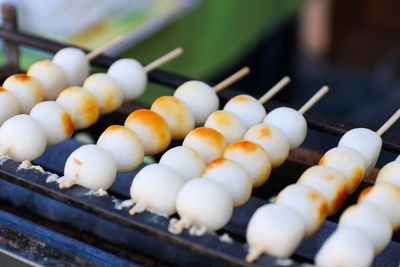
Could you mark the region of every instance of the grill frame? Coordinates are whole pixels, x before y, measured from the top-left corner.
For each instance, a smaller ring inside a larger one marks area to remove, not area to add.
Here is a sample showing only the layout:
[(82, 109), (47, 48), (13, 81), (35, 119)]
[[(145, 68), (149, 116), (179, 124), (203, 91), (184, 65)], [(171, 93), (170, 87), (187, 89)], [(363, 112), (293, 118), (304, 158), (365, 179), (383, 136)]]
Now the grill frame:
[[(115, 244), (116, 248), (121, 247), (129, 249), (160, 261), (179, 266), (186, 266), (189, 262), (191, 266), (204, 266), (205, 264), (213, 266), (249, 266), (243, 259), (247, 248), (240, 242), (232, 245), (221, 243), (216, 235), (208, 234), (203, 238), (192, 237), (186, 232), (181, 236), (172, 235), (166, 231), (166, 219), (146, 212), (133, 217), (127, 216), (127, 210), (118, 211), (114, 209), (111, 197), (84, 196), (87, 190), (79, 187), (61, 191), (54, 183), (48, 184), (44, 182), (47, 175), (34, 170), (17, 170), (18, 163), (9, 160), (0, 166), (0, 176), (2, 188), (6, 188), (18, 190), (26, 190), (26, 194), (32, 193), (42, 197), (38, 203), (45, 205), (47, 200), (51, 199), (68, 210), (68, 208), (79, 210), (81, 216), (89, 218), (93, 216), (103, 221), (104, 225), (112, 227), (122, 227), (126, 232), (121, 230), (114, 233), (127, 236)], [(278, 188), (287, 184), (294, 182), (303, 169), (313, 165), (314, 161), (306, 156), (304, 161), (292, 153), (288, 163), (274, 172), (266, 186), (254, 193), (251, 205), (253, 209), (262, 204), (260, 197), (271, 191), (277, 192)], [(0, 27), (0, 37), (8, 41), (41, 49), (53, 53), (67, 45), (28, 34)], [(340, 136), (356, 126), (333, 117), (311, 112), (305, 115), (309, 128), (335, 136)], [(298, 249), (302, 251), (295, 259), (307, 261), (315, 251), (309, 249), (318, 246), (335, 229), (336, 225), (331, 218), (316, 236), (308, 240)], [(149, 74), (149, 81), (174, 88), (191, 79), (177, 74), (156, 70)], [(101, 119), (92, 130), (105, 129), (104, 125), (119, 121), (129, 113), (141, 106), (134, 103), (125, 103), (123, 107), (117, 112)], [(59, 151), (52, 154), (47, 151), (40, 163), (46, 169), (52, 169), (61, 174), (63, 166), (58, 163), (51, 161), (54, 155), (67, 149), (69, 144), (62, 144), (58, 146)], [(383, 149), (390, 152), (400, 153), (400, 136), (396, 135), (385, 134), (383, 138)], [(107, 241), (112, 242), (109, 238), (97, 230), (90, 230), (90, 224), (75, 226), (77, 236), (81, 229)], [(281, 266), (274, 257), (263, 256), (254, 265), (259, 266)], [(101, 56), (93, 61), (94, 66), (106, 68), (117, 58)], [(242, 93), (240, 90), (228, 89), (220, 93), (222, 102), (226, 102), (229, 98)], [(223, 231), (243, 236), (243, 229), (236, 230), (237, 225), (229, 224)], [(275, 101), (270, 101), (265, 105), (267, 112), (284, 104)], [(51, 216), (42, 212), (36, 205), (33, 210), (34, 214), (52, 221)], [(146, 247), (139, 244), (129, 243), (129, 238), (146, 240), (150, 245)], [(395, 250), (400, 248), (397, 236), (390, 246), (390, 250)], [(115, 189), (114, 194), (123, 197), (127, 197), (126, 192)], [(384, 256), (382, 260), (378, 260), (377, 266), (387, 258), (393, 256), (389, 250), (389, 255)], [(281, 184), (270, 190), (271, 183), (278, 183), (279, 179)], [(74, 227), (73, 222), (65, 218), (64, 223)], [(346, 204), (354, 203), (357, 192)], [(240, 221), (242, 214), (236, 212), (236, 220)], [(160, 255), (156, 249), (165, 251), (167, 255)], [(17, 208), (28, 209), (30, 205), (22, 205)], [(300, 263), (293, 262), (290, 266), (301, 266)], [(366, 181), (364, 187), (373, 183)], [(175, 258), (167, 254), (176, 254)], [(154, 224), (154, 218), (159, 222)]]

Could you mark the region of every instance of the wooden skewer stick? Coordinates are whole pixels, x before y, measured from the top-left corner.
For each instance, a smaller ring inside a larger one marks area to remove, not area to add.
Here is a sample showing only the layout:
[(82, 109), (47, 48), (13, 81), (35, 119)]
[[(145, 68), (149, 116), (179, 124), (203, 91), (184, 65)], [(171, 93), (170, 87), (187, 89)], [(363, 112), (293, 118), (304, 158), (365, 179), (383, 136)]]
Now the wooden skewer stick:
[(190, 227), (191, 223), (192, 224), (191, 220), (187, 217), (184, 216), (173, 225), (173, 230), (176, 234), (180, 234), (183, 230), (184, 229)]
[(255, 248), (251, 248), (249, 253), (247, 254), (246, 258), (246, 262), (251, 263), (255, 260), (260, 256), (261, 256), (262, 253), (263, 255), (263, 249), (259, 247)]
[(319, 101), (329, 90), (328, 86), (324, 86), (312, 96), (298, 111), (302, 114), (306, 113), (309, 109)]
[(174, 226), (174, 230), (178, 233), (181, 233), (185, 227), (185, 222), (183, 220), (179, 220)]
[(213, 87), (214, 91), (217, 93), (225, 89), (231, 85), (238, 81), (250, 73), (250, 68), (248, 67), (244, 67), (230, 76), (225, 79)]
[(183, 49), (180, 47), (178, 47), (166, 54), (157, 59), (152, 62), (148, 64), (144, 67), (144, 70), (148, 73), (157, 68), (165, 64), (173, 59), (174, 59), (183, 53)]
[(105, 53), (108, 50), (121, 42), (121, 41), (125, 39), (125, 36), (123, 35), (118, 35), (118, 36), (111, 40), (112, 41), (107, 42), (101, 46), (97, 48), (86, 54), (86, 58), (89, 62), (90, 61), (92, 60), (101, 54)]
[(145, 211), (146, 207), (142, 203), (138, 202), (140, 203), (136, 203), (129, 211), (129, 214), (132, 216), (138, 213), (140, 213), (144, 211)]
[(377, 134), (381, 136), (397, 121), (400, 117), (400, 109), (398, 109), (381, 127), (376, 131)]
[(290, 81), (290, 77), (286, 76), (285, 76), (262, 96), (257, 100), (262, 104), (264, 104), (273, 97), (285, 87)]

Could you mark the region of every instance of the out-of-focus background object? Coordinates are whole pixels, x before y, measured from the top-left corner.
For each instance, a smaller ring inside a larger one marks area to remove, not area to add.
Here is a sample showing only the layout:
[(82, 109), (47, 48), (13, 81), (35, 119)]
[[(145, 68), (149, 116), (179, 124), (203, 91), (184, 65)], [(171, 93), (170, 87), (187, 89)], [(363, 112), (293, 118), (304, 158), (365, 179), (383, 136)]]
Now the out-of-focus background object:
[[(397, 17), (400, 9), (400, 2), (395, 0), (371, 1), (357, 1), (328, 0), (321, 1), (315, 0), (309, 0), (304, 2), (299, 18), (299, 49), (296, 76), (301, 88), (297, 92), (324, 82), (331, 86), (332, 92), (320, 110), (321, 111), (367, 127), (375, 128), (400, 105), (399, 75), (400, 59), (400, 24)], [(399, 133), (400, 126), (396, 125), (389, 132)], [(388, 160), (389, 157), (382, 156), (383, 161)], [(325, 142), (321, 140), (317, 144), (321, 144)]]
[(115, 0), (111, 1), (105, 0), (55, 1), (50, 0), (36, 1), (22, 0), (1, 0), (0, 3), (11, 3), (18, 9), (18, 21), (20, 29), (27, 32), (62, 42), (68, 42), (87, 49), (92, 50), (118, 35), (126, 35), (125, 40), (106, 53), (114, 55), (144, 39), (153, 33), (170, 24), (195, 6), (197, 0)]
[[(299, 0), (272, 1), (254, 0), (249, 1), (229, 0), (214, 1), (210, 0), (128, 0), (106, 1), (43, 1), (37, 6), (30, 1), (13, 0), (17, 7), (18, 19), (21, 29), (58, 40), (70, 42), (88, 48), (94, 48), (105, 42), (107, 35), (109, 39), (122, 33), (128, 33), (128, 41), (117, 47), (113, 52), (124, 51), (120, 57), (133, 57), (145, 63), (178, 46), (185, 48), (185, 56), (169, 64), (166, 69), (201, 80), (216, 81), (229, 73), (248, 58), (260, 67), (253, 72), (250, 87), (261, 89), (257, 92), (261, 94), (265, 87), (273, 84), (284, 72), (282, 68), (292, 55), (289, 51), (294, 50), (295, 40), (290, 32), (293, 27), (288, 28), (287, 24), (293, 25), (301, 3)], [(22, 67), (25, 68), (40, 58), (52, 56), (41, 52), (32, 53), (29, 48), (27, 53), (22, 52)], [(172, 92), (161, 87), (151, 86), (142, 100), (149, 103), (160, 95)], [(265, 50), (271, 51), (264, 56), (258, 57)], [(55, 25), (46, 25), (53, 20)], [(77, 27), (77, 21), (81, 21), (81, 25)], [(264, 69), (268, 65), (267, 76)], [(35, 21), (30, 26), (28, 21)], [(267, 47), (263, 48), (264, 42)]]

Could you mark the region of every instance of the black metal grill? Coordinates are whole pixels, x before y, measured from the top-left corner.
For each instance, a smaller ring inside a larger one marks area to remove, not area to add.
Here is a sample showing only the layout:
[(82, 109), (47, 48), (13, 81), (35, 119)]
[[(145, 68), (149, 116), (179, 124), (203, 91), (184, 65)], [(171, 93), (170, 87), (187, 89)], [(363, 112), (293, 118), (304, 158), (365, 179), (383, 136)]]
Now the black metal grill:
[[(147, 265), (200, 266), (248, 266), (244, 260), (247, 250), (245, 242), (245, 234), (247, 223), (255, 210), (287, 185), (296, 181), (304, 170), (315, 163), (319, 155), (304, 149), (298, 149), (291, 153), (288, 161), (278, 169), (274, 170), (268, 182), (259, 189), (255, 190), (249, 202), (235, 210), (233, 218), (228, 225), (216, 233), (198, 237), (190, 236), (186, 231), (179, 235), (173, 235), (167, 231), (169, 219), (146, 212), (130, 217), (127, 209), (115, 210), (115, 201), (129, 199), (129, 187), (135, 172), (119, 174), (116, 182), (109, 191), (110, 195), (99, 197), (85, 194), (89, 191), (78, 186), (65, 190), (59, 189), (55, 183), (46, 183), (47, 174), (33, 169), (18, 169), (19, 163), (9, 160), (0, 165), (0, 205), (4, 212), (0, 211), (0, 218), (4, 218), (0, 225), (0, 251), (10, 251), (29, 262), (53, 266), (66, 264), (86, 266), (99, 265), (109, 266), (116, 265), (130, 265), (138, 262)], [(311, 263), (316, 252), (323, 242), (335, 229), (338, 214), (328, 220), (316, 234), (302, 243), (292, 258), (292, 262), (279, 260), (265, 255), (255, 262), (255, 266), (300, 266), (304, 263)], [(62, 175), (65, 161), (69, 154), (82, 144), (71, 139), (59, 145), (48, 147), (44, 155), (33, 163), (40, 165), (46, 170)], [(0, 37), (6, 40), (55, 53), (66, 45), (16, 31), (0, 28)], [(332, 117), (310, 112), (305, 117), (310, 128), (329, 134), (339, 136), (355, 126)], [(76, 247), (72, 244), (70, 250), (56, 247), (54, 241), (43, 241), (42, 237), (32, 237), (40, 228), (31, 229), (29, 222), (16, 229), (11, 222), (11, 216), (22, 217), (34, 224), (38, 224), (53, 232), (54, 239), (63, 242), (58, 235), (73, 237)], [(108, 125), (122, 122), (128, 113), (137, 108), (138, 104), (126, 103), (119, 111), (104, 117), (93, 127), (88, 130), (96, 135)], [(400, 238), (396, 234), (388, 248), (375, 261), (373, 266), (398, 266), (400, 258)], [(150, 81), (173, 88), (190, 79), (179, 75), (157, 70), (149, 74)], [(385, 150), (400, 154), (400, 136), (388, 135), (383, 136)], [(101, 56), (93, 61), (94, 66), (107, 67), (117, 59)], [(345, 206), (352, 204), (362, 189), (369, 186), (372, 182), (365, 180), (360, 187), (346, 202)], [(236, 90), (228, 89), (221, 93), (222, 102), (242, 92)], [(108, 254), (89, 251), (83, 256), (81, 241)], [(234, 240), (233, 244), (218, 240), (223, 233), (228, 233)], [(283, 104), (271, 100), (266, 106), (267, 111)], [(31, 251), (32, 246), (37, 249)], [(112, 261), (108, 257), (114, 257)]]

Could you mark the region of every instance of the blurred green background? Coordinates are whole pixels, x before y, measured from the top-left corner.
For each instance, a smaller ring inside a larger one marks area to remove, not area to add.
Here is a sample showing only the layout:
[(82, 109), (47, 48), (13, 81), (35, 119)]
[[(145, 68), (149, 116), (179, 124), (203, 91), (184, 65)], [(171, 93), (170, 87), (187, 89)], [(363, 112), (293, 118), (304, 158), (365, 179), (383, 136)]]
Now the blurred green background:
[[(183, 47), (185, 52), (181, 57), (162, 67), (163, 69), (178, 73), (199, 80), (212, 81), (231, 71), (235, 71), (234, 66), (241, 61), (267, 37), (278, 31), (280, 26), (289, 20), (293, 20), (296, 16), (301, 4), (301, 0), (249, 0), (245, 1), (239, 0), (200, 0), (196, 6), (181, 18), (138, 44), (122, 53), (120, 57), (134, 58), (145, 64), (177, 47)], [(159, 96), (172, 93), (172, 89), (150, 84), (146, 92), (139, 100), (149, 104)], [(33, 53), (23, 52), (21, 64), (23, 69), (28, 68), (32, 63), (41, 58), (46, 57), (50, 59), (51, 55), (44, 53)]]
[[(182, 57), (166, 65), (164, 69), (185, 75), (194, 79), (208, 81), (213, 80), (223, 74), (254, 49), (256, 45), (288, 19), (293, 18), (300, 6), (300, 0), (285, 0), (281, 1), (265, 0), (250, 0), (246, 1), (236, 0), (206, 0), (200, 2), (199, 6), (181, 19), (125, 52), (120, 56), (125, 57), (134, 57), (145, 63), (166, 52), (176, 47), (183, 47), (185, 51)], [(141, 99), (150, 104), (158, 96), (171, 93), (170, 89), (163, 88), (152, 84)]]

